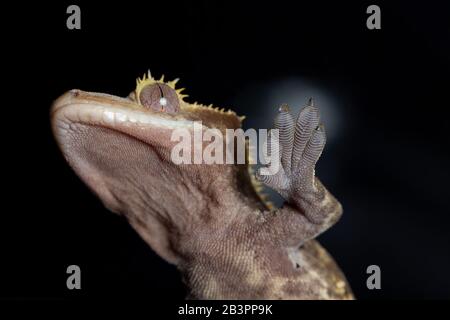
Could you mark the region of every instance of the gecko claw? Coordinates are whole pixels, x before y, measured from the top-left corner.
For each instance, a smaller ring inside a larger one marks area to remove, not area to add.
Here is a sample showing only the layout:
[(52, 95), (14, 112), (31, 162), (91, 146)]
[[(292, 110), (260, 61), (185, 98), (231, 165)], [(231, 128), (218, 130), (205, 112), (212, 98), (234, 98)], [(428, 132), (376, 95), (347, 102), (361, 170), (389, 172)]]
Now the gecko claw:
[(289, 112), (290, 110), (289, 106), (287, 106), (289, 105), (285, 103), (281, 105), (278, 109), (278, 110), (280, 113), (283, 112)]

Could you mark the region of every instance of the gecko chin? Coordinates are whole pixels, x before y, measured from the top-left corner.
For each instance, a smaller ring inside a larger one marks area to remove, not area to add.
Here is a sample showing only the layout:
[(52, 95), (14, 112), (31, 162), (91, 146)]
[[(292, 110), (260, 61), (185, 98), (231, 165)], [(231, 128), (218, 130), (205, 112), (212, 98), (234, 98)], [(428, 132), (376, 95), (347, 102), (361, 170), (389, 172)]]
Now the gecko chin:
[[(171, 139), (175, 129), (194, 131), (194, 124), (200, 121), (204, 128), (216, 128), (224, 132), (229, 128), (240, 128), (242, 117), (238, 117), (234, 112), (201, 105), (196, 103), (191, 104), (184, 101), (184, 96), (174, 90), (173, 83), (150, 83), (148, 78), (143, 82), (138, 80), (137, 88), (128, 97), (124, 98), (108, 94), (71, 90), (65, 93), (54, 102), (51, 111), (51, 121), (53, 133), (64, 157), (86, 184), (102, 199), (108, 199), (103, 203), (112, 211), (117, 212), (121, 211), (117, 200), (120, 196), (111, 192), (111, 188), (98, 186), (109, 184), (105, 179), (106, 174), (98, 174), (108, 165), (108, 172), (114, 172), (115, 176), (124, 175), (122, 180), (129, 180), (128, 168), (142, 163), (142, 177), (159, 165), (163, 168), (167, 168), (167, 164), (171, 164), (171, 151), (178, 142)], [(169, 179), (175, 186), (177, 182), (177, 173), (173, 173)], [(165, 109), (160, 107), (161, 102), (165, 105)], [(174, 172), (182, 168), (174, 168)]]
[[(229, 177), (247, 169), (242, 166), (198, 166), (176, 165), (171, 159), (171, 151), (178, 142), (171, 139), (174, 129), (194, 129), (194, 122), (201, 121), (203, 126), (222, 129), (241, 127), (241, 118), (231, 111), (226, 112), (218, 109), (197, 104), (190, 104), (180, 99), (178, 107), (168, 112), (163, 110), (154, 110), (153, 100), (144, 105), (136, 97), (139, 92), (135, 91), (126, 98), (106, 94), (87, 92), (79, 90), (70, 90), (62, 95), (53, 103), (50, 114), (53, 133), (65, 159), (79, 177), (102, 201), (106, 208), (113, 212), (125, 216), (137, 231), (161, 257), (174, 264), (178, 264), (177, 255), (172, 252), (172, 246), (166, 236), (158, 236), (149, 238), (149, 234), (160, 234), (166, 227), (161, 221), (172, 220), (166, 215), (172, 216), (185, 212), (186, 208), (201, 215), (204, 210), (204, 201), (191, 201), (186, 203), (182, 197), (194, 198), (185, 196), (193, 190), (200, 195), (216, 194), (216, 190), (204, 188), (199, 177), (220, 176)], [(162, 194), (169, 195), (174, 206), (170, 211), (160, 209)], [(219, 201), (227, 204), (236, 202), (224, 197)], [(148, 212), (144, 222), (138, 212)], [(185, 183), (194, 185), (184, 191)], [(226, 179), (231, 186), (236, 179)], [(228, 187), (221, 186), (220, 193)]]

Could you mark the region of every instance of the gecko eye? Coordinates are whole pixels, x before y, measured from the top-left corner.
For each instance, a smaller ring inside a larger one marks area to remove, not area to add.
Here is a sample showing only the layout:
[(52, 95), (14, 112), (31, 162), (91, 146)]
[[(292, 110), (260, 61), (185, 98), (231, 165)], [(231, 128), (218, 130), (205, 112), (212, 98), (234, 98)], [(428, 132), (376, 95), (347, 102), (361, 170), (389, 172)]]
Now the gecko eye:
[(154, 83), (146, 86), (142, 88), (138, 97), (141, 105), (152, 110), (166, 112), (171, 113), (175, 113), (179, 111), (179, 102), (178, 97), (176, 91), (167, 85), (162, 83)]

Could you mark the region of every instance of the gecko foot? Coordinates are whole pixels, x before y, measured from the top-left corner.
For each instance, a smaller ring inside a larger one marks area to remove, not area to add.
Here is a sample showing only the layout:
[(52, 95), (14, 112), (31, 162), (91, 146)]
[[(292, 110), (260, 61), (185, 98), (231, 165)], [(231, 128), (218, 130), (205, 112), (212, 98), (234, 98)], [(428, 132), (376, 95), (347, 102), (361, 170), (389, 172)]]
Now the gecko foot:
[[(274, 129), (278, 129), (278, 136), (272, 128), (267, 144), (268, 154), (273, 158), (277, 156), (280, 163), (279, 170), (275, 172), (268, 172), (268, 167), (263, 167), (258, 170), (255, 177), (279, 193), (283, 198), (303, 211), (311, 211), (308, 207), (313, 207), (315, 203), (324, 198), (326, 194), (324, 188), (315, 176), (315, 166), (325, 146), (326, 138), (324, 127), (320, 122), (319, 112), (312, 99), (309, 99), (307, 106), (301, 110), (296, 120), (292, 116), (287, 105), (282, 105), (275, 119)], [(267, 169), (263, 174), (263, 169)]]

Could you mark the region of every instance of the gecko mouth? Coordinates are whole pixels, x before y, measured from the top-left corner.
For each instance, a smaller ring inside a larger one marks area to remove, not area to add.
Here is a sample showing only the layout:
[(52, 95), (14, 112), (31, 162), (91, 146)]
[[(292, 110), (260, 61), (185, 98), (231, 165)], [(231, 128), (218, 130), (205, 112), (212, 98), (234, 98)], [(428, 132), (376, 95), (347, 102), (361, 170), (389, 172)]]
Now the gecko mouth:
[(209, 106), (204, 106), (196, 103), (190, 104), (183, 101), (180, 102), (180, 108), (176, 113), (144, 107), (131, 98), (124, 98), (108, 94), (87, 92), (75, 89), (67, 92), (57, 99), (53, 104), (51, 111), (51, 117), (60, 120), (71, 123), (84, 123), (109, 127), (118, 129), (127, 127), (142, 128), (146, 128), (150, 127), (163, 129), (192, 128), (195, 121), (200, 121), (205, 127), (222, 129), (231, 128), (240, 128), (243, 117), (239, 117), (232, 110), (227, 111)]
[(87, 92), (79, 90), (70, 90), (57, 99), (54, 103), (51, 110), (52, 126), (55, 136), (60, 142), (77, 133), (76, 129), (85, 126), (110, 129), (118, 133), (127, 135), (152, 146), (158, 146), (164, 141), (170, 141), (173, 130), (178, 129), (184, 129), (193, 130), (195, 122), (200, 122), (204, 128), (216, 128), (220, 130), (240, 128), (241, 124), (241, 118), (231, 111), (226, 112), (216, 109), (195, 104), (189, 104), (180, 100), (180, 108), (176, 113), (166, 112), (144, 107), (131, 98), (124, 98), (107, 94)]
[(52, 127), (57, 142), (62, 146), (64, 155), (72, 152), (69, 148), (76, 140), (87, 144), (91, 138), (86, 137), (93, 136), (97, 137), (98, 145), (106, 143), (106, 139), (114, 141), (121, 139), (127, 139), (123, 143), (129, 145), (139, 141), (153, 148), (169, 147), (173, 131), (177, 129), (184, 129), (193, 130), (194, 123), (193, 119), (187, 119), (182, 112), (176, 113), (167, 113), (144, 108), (129, 98), (123, 98), (105, 94), (85, 92), (80, 90), (72, 90), (67, 92), (55, 101), (51, 109)]
[(105, 94), (86, 92), (79, 90), (71, 90), (63, 95), (54, 102), (51, 112), (52, 118), (56, 118), (60, 120), (72, 123), (84, 123), (117, 128), (123, 126), (146, 127), (151, 126), (169, 129), (182, 128), (180, 127), (188, 128), (193, 125), (193, 119), (186, 119), (180, 114), (169, 114), (142, 108), (130, 99)]

